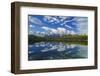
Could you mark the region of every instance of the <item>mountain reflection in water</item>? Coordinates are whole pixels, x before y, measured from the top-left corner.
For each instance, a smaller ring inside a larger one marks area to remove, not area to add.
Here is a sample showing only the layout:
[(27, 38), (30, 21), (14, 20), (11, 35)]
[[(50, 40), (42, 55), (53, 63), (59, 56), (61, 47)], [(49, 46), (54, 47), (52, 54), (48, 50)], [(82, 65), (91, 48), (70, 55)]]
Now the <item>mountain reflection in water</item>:
[(87, 45), (77, 44), (72, 44), (61, 42), (39, 42), (32, 44), (28, 46), (28, 58), (29, 62), (31, 60), (46, 60), (61, 59), (81, 59), (89, 57), (88, 56), (88, 46)]

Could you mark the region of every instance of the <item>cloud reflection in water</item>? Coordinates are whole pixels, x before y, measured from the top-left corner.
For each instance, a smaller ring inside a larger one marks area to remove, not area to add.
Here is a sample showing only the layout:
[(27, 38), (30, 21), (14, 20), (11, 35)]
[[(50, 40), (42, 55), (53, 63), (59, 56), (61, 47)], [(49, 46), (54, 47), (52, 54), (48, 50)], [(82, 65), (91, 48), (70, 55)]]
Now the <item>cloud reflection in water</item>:
[(83, 58), (87, 58), (88, 53), (87, 48), (88, 50), (87, 45), (75, 44), (69, 44), (61, 42), (38, 42), (36, 43), (35, 43), (31, 45), (28, 46), (28, 60), (45, 60), (60, 59), (74, 59)]

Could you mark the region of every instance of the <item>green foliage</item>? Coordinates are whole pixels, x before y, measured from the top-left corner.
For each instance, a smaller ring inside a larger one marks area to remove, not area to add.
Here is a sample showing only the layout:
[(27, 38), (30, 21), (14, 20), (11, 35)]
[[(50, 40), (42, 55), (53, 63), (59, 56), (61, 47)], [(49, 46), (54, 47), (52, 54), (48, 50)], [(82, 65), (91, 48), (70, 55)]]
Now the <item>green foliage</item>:
[(60, 37), (54, 37), (56, 38), (50, 37), (38, 37), (33, 35), (29, 35), (28, 38), (28, 42), (30, 43), (44, 41), (56, 41), (69, 42), (85, 42), (83, 41), (87, 42), (88, 38), (88, 36), (86, 35), (68, 35)]
[(89, 37), (86, 35), (67, 35), (62, 38), (74, 38), (77, 39), (75, 38), (81, 39), (79, 38), (83, 39), (81, 38), (86, 39)]

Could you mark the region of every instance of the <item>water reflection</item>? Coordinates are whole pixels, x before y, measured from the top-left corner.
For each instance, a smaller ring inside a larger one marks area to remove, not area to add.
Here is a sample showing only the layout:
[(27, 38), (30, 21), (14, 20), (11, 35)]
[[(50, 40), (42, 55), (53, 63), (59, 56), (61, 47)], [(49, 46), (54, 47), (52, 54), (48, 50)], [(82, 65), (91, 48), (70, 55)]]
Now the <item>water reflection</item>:
[(38, 42), (36, 43), (35, 43), (31, 45), (28, 46), (28, 60), (45, 60), (60, 59), (72, 59), (83, 58), (87, 58), (88, 49), (87, 51), (88, 48), (87, 45), (75, 44), (70, 44), (62, 42)]

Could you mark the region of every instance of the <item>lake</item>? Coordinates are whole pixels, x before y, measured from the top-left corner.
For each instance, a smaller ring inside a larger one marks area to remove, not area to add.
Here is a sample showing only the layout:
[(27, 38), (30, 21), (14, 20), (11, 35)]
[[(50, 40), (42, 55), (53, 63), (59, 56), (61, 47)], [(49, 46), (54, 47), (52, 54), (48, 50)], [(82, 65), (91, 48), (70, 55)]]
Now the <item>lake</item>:
[(81, 59), (89, 57), (88, 56), (88, 48), (87, 44), (75, 43), (71, 43), (67, 42), (69, 43), (65, 42), (67, 43), (63, 42), (35, 42), (37, 43), (29, 44), (28, 47), (28, 59), (29, 61), (36, 60), (48, 60), (63, 59)]

